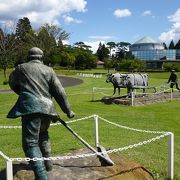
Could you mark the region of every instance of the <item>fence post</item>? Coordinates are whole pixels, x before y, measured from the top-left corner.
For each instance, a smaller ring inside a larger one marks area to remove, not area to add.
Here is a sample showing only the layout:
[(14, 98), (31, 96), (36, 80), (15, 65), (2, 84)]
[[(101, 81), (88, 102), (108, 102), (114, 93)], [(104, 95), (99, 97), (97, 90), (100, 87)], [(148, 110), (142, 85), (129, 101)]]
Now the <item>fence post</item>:
[(170, 132), (169, 137), (169, 143), (168, 141), (169, 147), (168, 146), (169, 151), (168, 154), (169, 158), (168, 156), (168, 163), (169, 161), (168, 166), (168, 179), (173, 180), (174, 174), (174, 134)]
[(95, 144), (97, 148), (99, 144), (99, 137), (98, 124), (98, 115), (94, 115), (94, 119), (95, 129)]
[(134, 92), (132, 90), (131, 95), (131, 105), (134, 106)]
[(6, 164), (6, 179), (9, 180), (13, 180), (13, 172), (12, 161), (10, 160), (11, 161), (7, 161)]
[(171, 87), (170, 92), (170, 101), (172, 101), (173, 97), (173, 89)]
[(13, 180), (13, 171), (12, 160), (1, 151), (0, 152), (0, 156), (2, 156), (6, 161), (6, 179), (9, 180)]
[(94, 101), (94, 95), (95, 87), (93, 87), (92, 92), (92, 101)]

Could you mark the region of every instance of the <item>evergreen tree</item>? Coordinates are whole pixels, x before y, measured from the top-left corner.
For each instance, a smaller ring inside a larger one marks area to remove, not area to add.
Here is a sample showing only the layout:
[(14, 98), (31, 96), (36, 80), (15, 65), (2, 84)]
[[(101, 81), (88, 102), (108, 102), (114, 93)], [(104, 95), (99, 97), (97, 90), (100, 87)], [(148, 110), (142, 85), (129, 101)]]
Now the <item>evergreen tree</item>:
[(110, 56), (112, 56), (111, 51), (112, 49), (116, 47), (116, 43), (114, 42), (107, 42), (107, 46), (108, 46), (110, 52)]
[(27, 17), (23, 17), (25, 18), (19, 19), (19, 20), (16, 27), (16, 35), (20, 40), (25, 41), (26, 39), (26, 34), (31, 32), (32, 31), (32, 27), (28, 18)]
[(98, 49), (96, 53), (97, 56), (100, 61), (105, 61), (105, 57), (106, 59), (109, 55), (109, 49), (105, 47), (104, 43), (103, 46), (100, 41)]

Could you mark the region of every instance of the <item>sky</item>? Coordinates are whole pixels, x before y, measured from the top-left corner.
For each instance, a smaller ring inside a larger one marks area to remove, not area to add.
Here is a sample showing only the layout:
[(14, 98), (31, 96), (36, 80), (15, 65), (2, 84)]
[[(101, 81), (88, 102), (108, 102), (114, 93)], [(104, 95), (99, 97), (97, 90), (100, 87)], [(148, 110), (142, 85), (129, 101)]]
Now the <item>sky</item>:
[(111, 42), (120, 42), (125, 41), (132, 44), (145, 36), (148, 36), (158, 41), (168, 44), (172, 39), (176, 43), (180, 38), (180, 0), (45, 0), (47, 1), (39, 0), (0, 0), (0, 23), (14, 22), (23, 17), (28, 17), (33, 28), (36, 29), (46, 23), (55, 24), (63, 28), (66, 32), (70, 33), (70, 38), (65, 43), (72, 45), (76, 42), (83, 42), (88, 45), (92, 46), (92, 51), (96, 51), (100, 42), (104, 43)]

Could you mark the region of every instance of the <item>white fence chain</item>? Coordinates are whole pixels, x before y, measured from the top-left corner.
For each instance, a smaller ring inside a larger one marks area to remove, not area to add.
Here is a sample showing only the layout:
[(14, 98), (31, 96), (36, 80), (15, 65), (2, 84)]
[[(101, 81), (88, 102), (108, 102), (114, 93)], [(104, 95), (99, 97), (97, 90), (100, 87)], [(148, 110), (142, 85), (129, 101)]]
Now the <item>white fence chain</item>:
[(155, 131), (145, 130), (132, 128), (118, 124), (105, 119), (105, 118), (100, 117), (101, 116), (98, 116), (99, 118), (100, 119), (108, 123), (116, 126), (121, 128), (135, 131), (140, 132), (147, 133), (158, 134), (162, 134), (167, 133), (169, 132), (159, 131)]
[[(108, 154), (121, 151), (130, 149), (153, 142), (171, 134), (171, 132), (158, 131), (154, 131), (138, 129), (133, 128), (125, 126), (112, 122), (101, 117), (97, 115), (90, 115), (90, 116), (66, 122), (67, 123), (72, 123), (84, 120), (86, 120), (93, 117), (98, 116), (98, 118), (112, 125), (114, 125), (120, 128), (123, 128), (128, 130), (132, 130), (138, 132), (147, 133), (158, 134), (162, 134), (160, 135), (155, 137), (141, 142), (130, 145), (123, 147), (118, 148), (116, 149), (108, 150), (104, 152), (90, 153), (77, 155), (71, 156), (59, 156), (54, 157), (30, 158), (24, 158), (20, 157), (14, 158), (10, 158), (8, 157), (0, 151), (0, 155), (6, 159), (10, 159), (12, 161), (29, 161), (48, 160), (63, 160), (72, 159), (83, 158), (98, 155)], [(0, 128), (8, 129), (12, 128), (14, 129), (18, 129), (22, 127), (20, 126), (0, 126)], [(55, 124), (50, 124), (53, 126), (59, 125), (62, 123), (53, 123)]]
[[(69, 123), (74, 123), (80, 121), (86, 120), (91, 118), (95, 116), (94, 115), (90, 115), (90, 116), (85, 117), (74, 120), (69, 121), (65, 122), (68, 124)], [(0, 129), (20, 129), (23, 127), (21, 126), (0, 126)], [(61, 123), (54, 123), (50, 124), (50, 126), (54, 126), (61, 125)]]

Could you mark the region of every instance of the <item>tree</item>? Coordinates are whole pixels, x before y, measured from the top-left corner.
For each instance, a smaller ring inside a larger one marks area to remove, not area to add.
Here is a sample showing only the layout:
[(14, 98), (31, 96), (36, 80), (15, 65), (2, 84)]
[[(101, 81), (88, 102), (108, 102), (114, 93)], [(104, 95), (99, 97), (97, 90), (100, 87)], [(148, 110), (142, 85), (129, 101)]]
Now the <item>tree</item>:
[(20, 44), (18, 39), (16, 38), (15, 33), (15, 27), (14, 23), (10, 22), (9, 22), (2, 24), (0, 28), (0, 66), (3, 70), (4, 72), (4, 76), (6, 80), (7, 75), (6, 71), (7, 67), (13, 67), (14, 63), (14, 56), (15, 52), (19, 47)]
[(129, 58), (130, 53), (129, 52), (128, 54), (129, 50), (130, 43), (126, 42), (119, 42), (118, 44), (117, 42), (118, 51), (116, 53), (116, 58), (120, 60), (124, 59), (125, 58)]
[(116, 43), (114, 42), (107, 42), (107, 45), (109, 49), (110, 53), (110, 57), (112, 57), (111, 50), (116, 47)]
[(174, 49), (175, 48), (174, 41), (172, 39), (169, 45), (169, 49)]
[(75, 48), (78, 48), (86, 50), (90, 50), (91, 46), (86, 45), (84, 42), (76, 42), (74, 45)]
[(80, 49), (74, 48), (75, 61), (75, 68), (78, 69), (90, 69), (96, 66), (96, 56), (94, 54), (93, 55), (91, 51)]
[(100, 61), (105, 61), (105, 58), (108, 58), (109, 54), (109, 52), (108, 47), (107, 49), (103, 43), (102, 45), (100, 41), (98, 49), (96, 53), (97, 56)]
[(24, 42), (25, 40), (26, 42), (26, 34), (32, 31), (32, 27), (30, 22), (28, 18), (26, 17), (23, 18), (18, 20), (18, 22), (16, 28), (16, 37), (20, 39), (20, 40)]
[[(41, 26), (39, 30), (35, 33), (37, 34), (35, 37), (34, 42), (34, 46), (40, 47), (44, 52), (44, 63), (48, 65), (51, 64), (51, 59), (54, 54), (59, 53), (58, 51), (62, 52), (63, 50), (63, 40), (67, 40), (69, 37), (69, 33), (68, 33), (58, 26), (56, 25), (44, 24), (46, 25)], [(56, 57), (56, 62), (57, 60), (57, 55)]]

